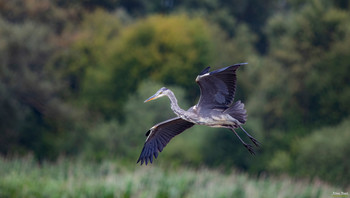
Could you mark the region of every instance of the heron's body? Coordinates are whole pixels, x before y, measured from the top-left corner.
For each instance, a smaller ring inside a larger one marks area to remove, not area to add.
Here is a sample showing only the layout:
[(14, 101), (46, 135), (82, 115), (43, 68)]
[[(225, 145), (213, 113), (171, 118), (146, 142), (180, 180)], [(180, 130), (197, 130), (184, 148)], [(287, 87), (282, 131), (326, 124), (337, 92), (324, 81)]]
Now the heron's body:
[(209, 109), (211, 110), (205, 109), (203, 110), (198, 108), (196, 104), (188, 110), (187, 109), (186, 114), (178, 114), (175, 112), (176, 115), (181, 118), (192, 123), (200, 125), (205, 125), (210, 127), (221, 128), (230, 128), (230, 126), (234, 126), (243, 124), (226, 112), (224, 111), (227, 109)]
[(231, 66), (210, 72), (209, 71), (209, 67), (202, 71), (195, 80), (200, 85), (201, 95), (198, 104), (190, 108), (186, 111), (182, 109), (178, 106), (177, 99), (172, 91), (163, 87), (155, 94), (145, 101), (146, 102), (156, 99), (163, 96), (168, 96), (171, 103), (171, 108), (177, 116), (176, 117), (160, 123), (154, 126), (146, 133), (147, 139), (138, 161), (144, 162), (153, 161), (153, 156), (157, 157), (159, 152), (161, 152), (168, 142), (175, 136), (196, 124), (201, 125), (205, 125), (210, 127), (227, 128), (231, 129), (237, 136), (250, 153), (254, 154), (254, 152), (251, 145), (245, 143), (238, 135), (234, 129), (241, 128), (248, 136), (257, 147), (260, 143), (249, 134), (240, 126), (246, 122), (246, 111), (244, 108), (244, 104), (239, 101), (234, 102), (235, 89), (236, 85), (236, 70), (244, 63)]

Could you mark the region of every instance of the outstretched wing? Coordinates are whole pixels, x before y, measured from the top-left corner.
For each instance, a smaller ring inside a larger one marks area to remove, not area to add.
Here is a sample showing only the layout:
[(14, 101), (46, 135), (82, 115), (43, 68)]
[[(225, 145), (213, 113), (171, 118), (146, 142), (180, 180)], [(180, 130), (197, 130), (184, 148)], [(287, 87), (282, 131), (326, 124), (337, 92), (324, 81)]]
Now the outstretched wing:
[(196, 79), (196, 81), (199, 85), (201, 93), (199, 101), (197, 105), (198, 107), (203, 108), (209, 109), (216, 108), (226, 108), (233, 103), (234, 98), (235, 94), (236, 84), (236, 70), (242, 65), (244, 65), (248, 63), (240, 63), (234, 65), (210, 72), (209, 73), (209, 68), (207, 68), (201, 72), (199, 76)]
[(181, 133), (185, 130), (193, 126), (194, 124), (178, 117), (164, 121), (152, 127), (146, 134), (147, 138), (137, 163), (141, 161), (141, 166), (145, 160), (146, 166), (148, 162), (148, 160), (152, 163), (153, 159), (153, 155), (156, 159), (159, 151), (160, 153), (163, 149), (173, 137)]

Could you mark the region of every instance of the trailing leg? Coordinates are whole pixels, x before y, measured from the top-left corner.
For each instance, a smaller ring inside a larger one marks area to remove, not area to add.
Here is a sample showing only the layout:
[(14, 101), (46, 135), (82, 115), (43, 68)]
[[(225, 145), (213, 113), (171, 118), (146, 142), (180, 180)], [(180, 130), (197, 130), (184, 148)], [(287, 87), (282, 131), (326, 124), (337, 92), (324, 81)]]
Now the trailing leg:
[(261, 143), (253, 137), (247, 132), (245, 131), (243, 127), (239, 125), (239, 126), (245, 133), (250, 139), (257, 147), (260, 147)]
[(255, 153), (252, 146), (250, 144), (246, 144), (240, 137), (234, 129), (235, 128), (230, 128), (235, 134), (239, 139), (243, 145), (244, 146), (246, 147), (251, 154), (255, 155)]

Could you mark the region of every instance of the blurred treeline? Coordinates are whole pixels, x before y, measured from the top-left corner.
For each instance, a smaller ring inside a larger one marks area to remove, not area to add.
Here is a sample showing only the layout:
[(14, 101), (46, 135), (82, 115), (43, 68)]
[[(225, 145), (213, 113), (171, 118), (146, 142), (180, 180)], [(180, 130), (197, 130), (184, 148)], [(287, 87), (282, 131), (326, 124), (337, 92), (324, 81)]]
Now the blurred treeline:
[(173, 117), (167, 98), (144, 104), (144, 100), (164, 85), (175, 91), (181, 107), (186, 108), (196, 103), (200, 92), (194, 80), (196, 76), (205, 66), (211, 66), (215, 69), (240, 62), (250, 63), (238, 70), (238, 88), (236, 98), (246, 103), (249, 117), (245, 128), (262, 142), (263, 146), (253, 158), (230, 131), (199, 126), (194, 127), (172, 141), (155, 163), (228, 168), (233, 167), (256, 174), (288, 174), (301, 177), (318, 178), (341, 185), (348, 185), (350, 176), (350, 76), (350, 3), (346, 0), (269, 0), (265, 1), (253, 0), (224, 1), (220, 0), (190, 1), (161, 0), (157, 1), (125, 0), (0, 0), (0, 151), (4, 156), (32, 154), (41, 160), (54, 159), (60, 156), (76, 156), (91, 160), (117, 159), (127, 163), (135, 163), (145, 139), (144, 134), (154, 123)]

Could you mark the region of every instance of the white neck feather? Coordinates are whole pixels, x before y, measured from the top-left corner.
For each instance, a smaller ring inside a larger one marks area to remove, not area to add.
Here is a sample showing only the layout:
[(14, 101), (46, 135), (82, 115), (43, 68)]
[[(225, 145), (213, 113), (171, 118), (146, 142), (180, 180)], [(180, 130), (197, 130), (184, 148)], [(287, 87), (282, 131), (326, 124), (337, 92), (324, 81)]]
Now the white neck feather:
[(171, 108), (173, 111), (177, 116), (181, 117), (185, 114), (185, 110), (181, 109), (178, 105), (177, 100), (174, 94), (171, 90), (168, 90), (166, 95), (167, 95), (170, 100), (171, 104)]

